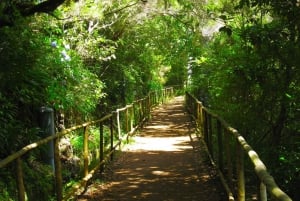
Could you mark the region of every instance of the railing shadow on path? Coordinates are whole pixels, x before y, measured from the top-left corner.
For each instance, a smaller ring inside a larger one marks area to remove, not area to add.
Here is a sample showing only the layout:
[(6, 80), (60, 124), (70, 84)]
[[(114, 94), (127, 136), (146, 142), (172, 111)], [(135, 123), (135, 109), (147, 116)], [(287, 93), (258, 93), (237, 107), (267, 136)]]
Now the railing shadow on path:
[[(48, 177), (51, 181), (46, 185), (54, 186), (54, 192), (47, 192), (53, 195), (53, 199), (58, 201), (69, 200), (82, 193), (86, 188), (88, 181), (92, 179), (93, 175), (99, 171), (103, 171), (105, 165), (108, 161), (112, 160), (115, 152), (128, 138), (131, 135), (139, 129), (150, 116), (151, 108), (166, 101), (173, 96), (174, 92), (172, 87), (160, 90), (151, 92), (144, 98), (135, 101), (131, 104), (112, 112), (99, 119), (71, 127), (55, 134), (28, 145), (3, 159), (0, 160), (0, 170), (11, 175), (8, 177), (16, 179), (16, 190), (13, 194), (13, 200), (25, 201), (26, 200), (41, 200), (40, 196), (42, 196), (26, 190), (28, 186), (34, 187), (38, 193), (40, 188), (38, 179), (35, 181), (26, 179), (28, 173), (24, 171), (24, 166), (28, 159), (36, 153), (44, 149), (44, 145), (53, 141), (54, 159), (54, 163), (53, 172), (50, 171), (36, 172), (40, 178)], [(69, 173), (70, 169), (62, 166), (61, 155), (59, 148), (59, 143), (60, 139), (71, 134), (83, 140), (79, 141), (83, 146), (79, 153), (75, 153), (79, 156), (80, 168), (76, 173), (77, 177), (73, 178)], [(97, 141), (97, 147), (91, 150), (91, 132), (96, 133)]]
[(168, 104), (165, 104), (155, 109), (151, 116), (151, 120), (147, 123), (139, 134), (134, 137), (135, 143), (124, 148), (120, 156), (112, 165), (111, 170), (107, 173), (109, 178), (106, 184), (94, 184), (84, 195), (80, 196), (80, 201), (89, 200), (118, 201), (137, 200), (157, 201), (155, 200), (184, 201), (202, 200), (215, 201), (220, 201), (220, 186), (216, 177), (216, 173), (209, 164), (204, 152), (200, 146), (198, 139), (190, 122), (189, 116), (184, 111), (183, 97), (177, 97)]

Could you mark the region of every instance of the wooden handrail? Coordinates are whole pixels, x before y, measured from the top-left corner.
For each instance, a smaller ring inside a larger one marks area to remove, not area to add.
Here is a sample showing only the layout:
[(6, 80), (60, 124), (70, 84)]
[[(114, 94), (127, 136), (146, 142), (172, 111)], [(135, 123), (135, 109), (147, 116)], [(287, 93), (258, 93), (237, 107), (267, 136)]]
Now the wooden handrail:
[[(169, 99), (173, 94), (173, 88), (164, 88), (161, 93), (153, 92), (149, 93), (146, 97), (135, 101), (131, 104), (112, 112), (97, 120), (86, 122), (80, 125), (77, 125), (35, 142), (24, 147), (0, 161), (0, 168), (6, 167), (7, 165), (16, 161), (13, 165), (16, 165), (17, 175), (18, 200), (21, 201), (25, 200), (26, 195), (25, 190), (26, 182), (23, 182), (23, 175), (27, 173), (22, 171), (22, 162), (21, 158), (27, 153), (51, 141), (54, 141), (54, 160), (56, 195), (56, 201), (67, 200), (75, 194), (82, 186), (85, 187), (89, 179), (93, 176), (95, 172), (99, 170), (103, 171), (104, 163), (110, 158), (112, 161), (114, 151), (121, 145), (123, 140), (133, 133), (149, 118), (151, 109), (155, 105), (162, 103)], [(83, 156), (84, 165), (83, 168), (83, 175), (80, 182), (74, 185), (73, 186), (70, 191), (66, 192), (64, 197), (63, 195), (62, 172), (60, 163), (59, 148), (58, 144), (60, 138), (73, 132), (80, 129), (84, 130), (83, 141), (84, 139)], [(89, 139), (88, 127), (94, 125), (98, 125), (99, 129), (100, 140), (99, 144), (100, 160), (98, 164), (91, 170), (89, 170)], [(104, 122), (108, 122), (110, 133), (110, 148), (107, 155), (104, 158), (105, 147), (103, 146), (104, 142)], [(115, 143), (115, 131), (116, 127), (118, 135), (117, 142)], [(124, 117), (122, 120), (119, 113), (124, 113)]]
[(5, 166), (9, 163), (10, 163), (19, 157), (23, 156), (25, 154), (29, 151), (38, 147), (49, 142), (54, 139), (59, 138), (71, 132), (85, 127), (89, 125), (98, 123), (110, 118), (112, 115), (113, 114), (109, 114), (98, 120), (87, 122), (80, 125), (72, 126), (74, 127), (69, 128), (57, 133), (56, 134), (45, 138), (33, 143), (26, 146), (21, 149), (13, 154), (12, 154), (8, 156), (4, 159), (0, 161), (0, 168), (4, 167)]
[[(226, 121), (206, 108), (199, 100), (186, 91), (186, 106), (188, 111), (194, 119), (197, 125), (197, 129), (203, 137), (209, 152), (210, 157), (217, 168), (228, 195), (228, 200), (235, 200), (235, 198), (239, 201), (245, 201), (245, 190), (244, 167), (244, 154), (245, 152), (254, 166), (254, 170), (261, 183), (260, 186), (260, 190), (259, 194), (262, 201), (267, 201), (266, 191), (263, 189), (266, 189), (272, 197), (279, 201), (292, 201), (290, 197), (278, 187), (273, 177), (268, 172), (266, 167), (257, 154), (235, 128), (231, 127)], [(227, 133), (230, 134), (236, 140), (236, 155), (230, 155), (230, 144), (228, 140), (228, 136), (223, 136)], [(233, 169), (232, 160), (233, 157), (235, 157), (237, 173), (236, 172), (237, 183), (236, 187), (232, 186), (233, 181), (232, 180)], [(214, 154), (212, 141), (212, 137), (217, 138), (218, 144), (218, 149), (214, 152), (218, 153), (218, 157), (213, 157)], [(212, 118), (217, 124), (215, 131), (212, 127)], [(234, 189), (238, 189), (234, 198), (232, 197)], [(223, 155), (225, 155), (227, 165), (224, 169), (225, 163)], [(227, 174), (223, 171), (227, 168)], [(222, 147), (226, 147), (224, 151)]]

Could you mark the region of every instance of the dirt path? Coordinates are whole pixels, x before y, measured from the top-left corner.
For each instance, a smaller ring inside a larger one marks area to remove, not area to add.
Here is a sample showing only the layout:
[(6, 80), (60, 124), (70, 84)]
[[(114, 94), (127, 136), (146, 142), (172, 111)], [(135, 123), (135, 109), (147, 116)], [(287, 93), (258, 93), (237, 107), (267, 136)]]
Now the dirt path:
[(141, 132), (134, 137), (134, 143), (125, 147), (116, 161), (111, 164), (104, 174), (106, 181), (105, 183), (95, 181), (88, 189), (86, 193), (78, 198), (79, 201), (95, 200), (108, 201), (130, 201), (135, 200), (142, 201), (217, 201), (221, 200), (220, 192), (216, 191), (219, 187), (219, 183), (214, 170), (208, 163), (207, 157), (196, 136), (187, 116), (184, 112), (183, 103), (183, 97), (177, 97), (172, 101), (155, 109), (150, 120)]

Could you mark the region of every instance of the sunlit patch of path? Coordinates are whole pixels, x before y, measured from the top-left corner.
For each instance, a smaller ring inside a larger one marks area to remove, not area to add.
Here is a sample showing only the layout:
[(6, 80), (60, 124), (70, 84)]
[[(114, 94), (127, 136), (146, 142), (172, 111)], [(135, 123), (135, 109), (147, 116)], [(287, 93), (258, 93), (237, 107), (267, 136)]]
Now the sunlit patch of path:
[(136, 146), (135, 146), (129, 150), (132, 151), (179, 151), (183, 151), (187, 149), (191, 149), (193, 148), (189, 145), (185, 143), (190, 140), (187, 135), (182, 137), (160, 137), (156, 138), (150, 137), (135, 137)]
[(220, 195), (217, 189), (219, 184), (214, 176), (214, 171), (207, 163), (204, 152), (201, 148), (187, 115), (184, 111), (183, 102), (183, 97), (177, 97), (170, 102), (155, 109), (150, 120), (138, 135), (134, 137), (134, 143), (126, 146), (119, 158), (111, 166), (106, 173), (107, 182), (104, 184), (95, 182), (79, 200), (126, 201), (138, 200), (153, 201), (192, 201), (196, 200), (219, 201)]

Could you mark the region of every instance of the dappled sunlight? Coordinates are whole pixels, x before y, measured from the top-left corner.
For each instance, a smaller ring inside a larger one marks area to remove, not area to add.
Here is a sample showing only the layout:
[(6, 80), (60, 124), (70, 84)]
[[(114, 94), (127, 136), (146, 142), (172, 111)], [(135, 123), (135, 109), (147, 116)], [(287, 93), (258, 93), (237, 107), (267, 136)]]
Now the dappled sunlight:
[(171, 175), (171, 173), (167, 171), (162, 171), (156, 170), (158, 171), (152, 171), (152, 174), (157, 175), (167, 176)]
[[(120, 200), (125, 201), (140, 200), (153, 201), (160, 200), (169, 201), (184, 200), (188, 201), (199, 200), (199, 198), (204, 197), (208, 200), (219, 200), (217, 195), (211, 191), (210, 183), (212, 180), (211, 174), (203, 171), (199, 166), (200, 161), (196, 157), (198, 149), (199, 143), (195, 143), (197, 139), (191, 126), (188, 117), (184, 112), (182, 104), (183, 98), (175, 98), (172, 104), (168, 104), (158, 107), (152, 114), (152, 118), (144, 127), (138, 135), (132, 137), (134, 143), (124, 147), (119, 161), (113, 164), (114, 171), (109, 182), (109, 188), (104, 191), (97, 192), (102, 195), (96, 200), (111, 201), (115, 201)], [(200, 168), (203, 173), (199, 173)]]
[[(186, 156), (186, 161), (179, 160), (189, 153), (181, 152), (157, 151), (156, 154), (144, 152), (127, 152), (128, 161), (114, 174), (117, 181), (113, 181), (110, 187), (116, 189), (117, 189), (118, 195), (114, 195), (112, 200), (117, 200), (114, 196), (129, 200), (137, 199), (150, 200), (167, 200), (161, 198), (167, 196), (171, 200), (176, 200), (176, 196), (187, 200), (196, 196), (192, 194), (180, 193), (181, 192), (188, 192), (194, 189), (196, 193), (197, 188), (201, 188), (200, 181), (194, 167), (190, 164), (189, 160), (191, 160), (190, 156)], [(130, 166), (139, 167), (128, 171), (127, 167), (132, 167)], [(132, 160), (130, 159), (140, 158), (140, 160)], [(157, 156), (161, 157), (157, 161)], [(150, 162), (152, 166), (148, 166)]]
[(166, 129), (170, 128), (170, 126), (164, 125), (150, 125), (152, 126), (147, 126), (144, 128), (151, 129)]
[(188, 136), (176, 137), (140, 137), (138, 136), (134, 138), (136, 144), (137, 145), (130, 149), (132, 150), (130, 151), (183, 151), (187, 149), (191, 149), (192, 147), (185, 142), (189, 142), (189, 138)]

